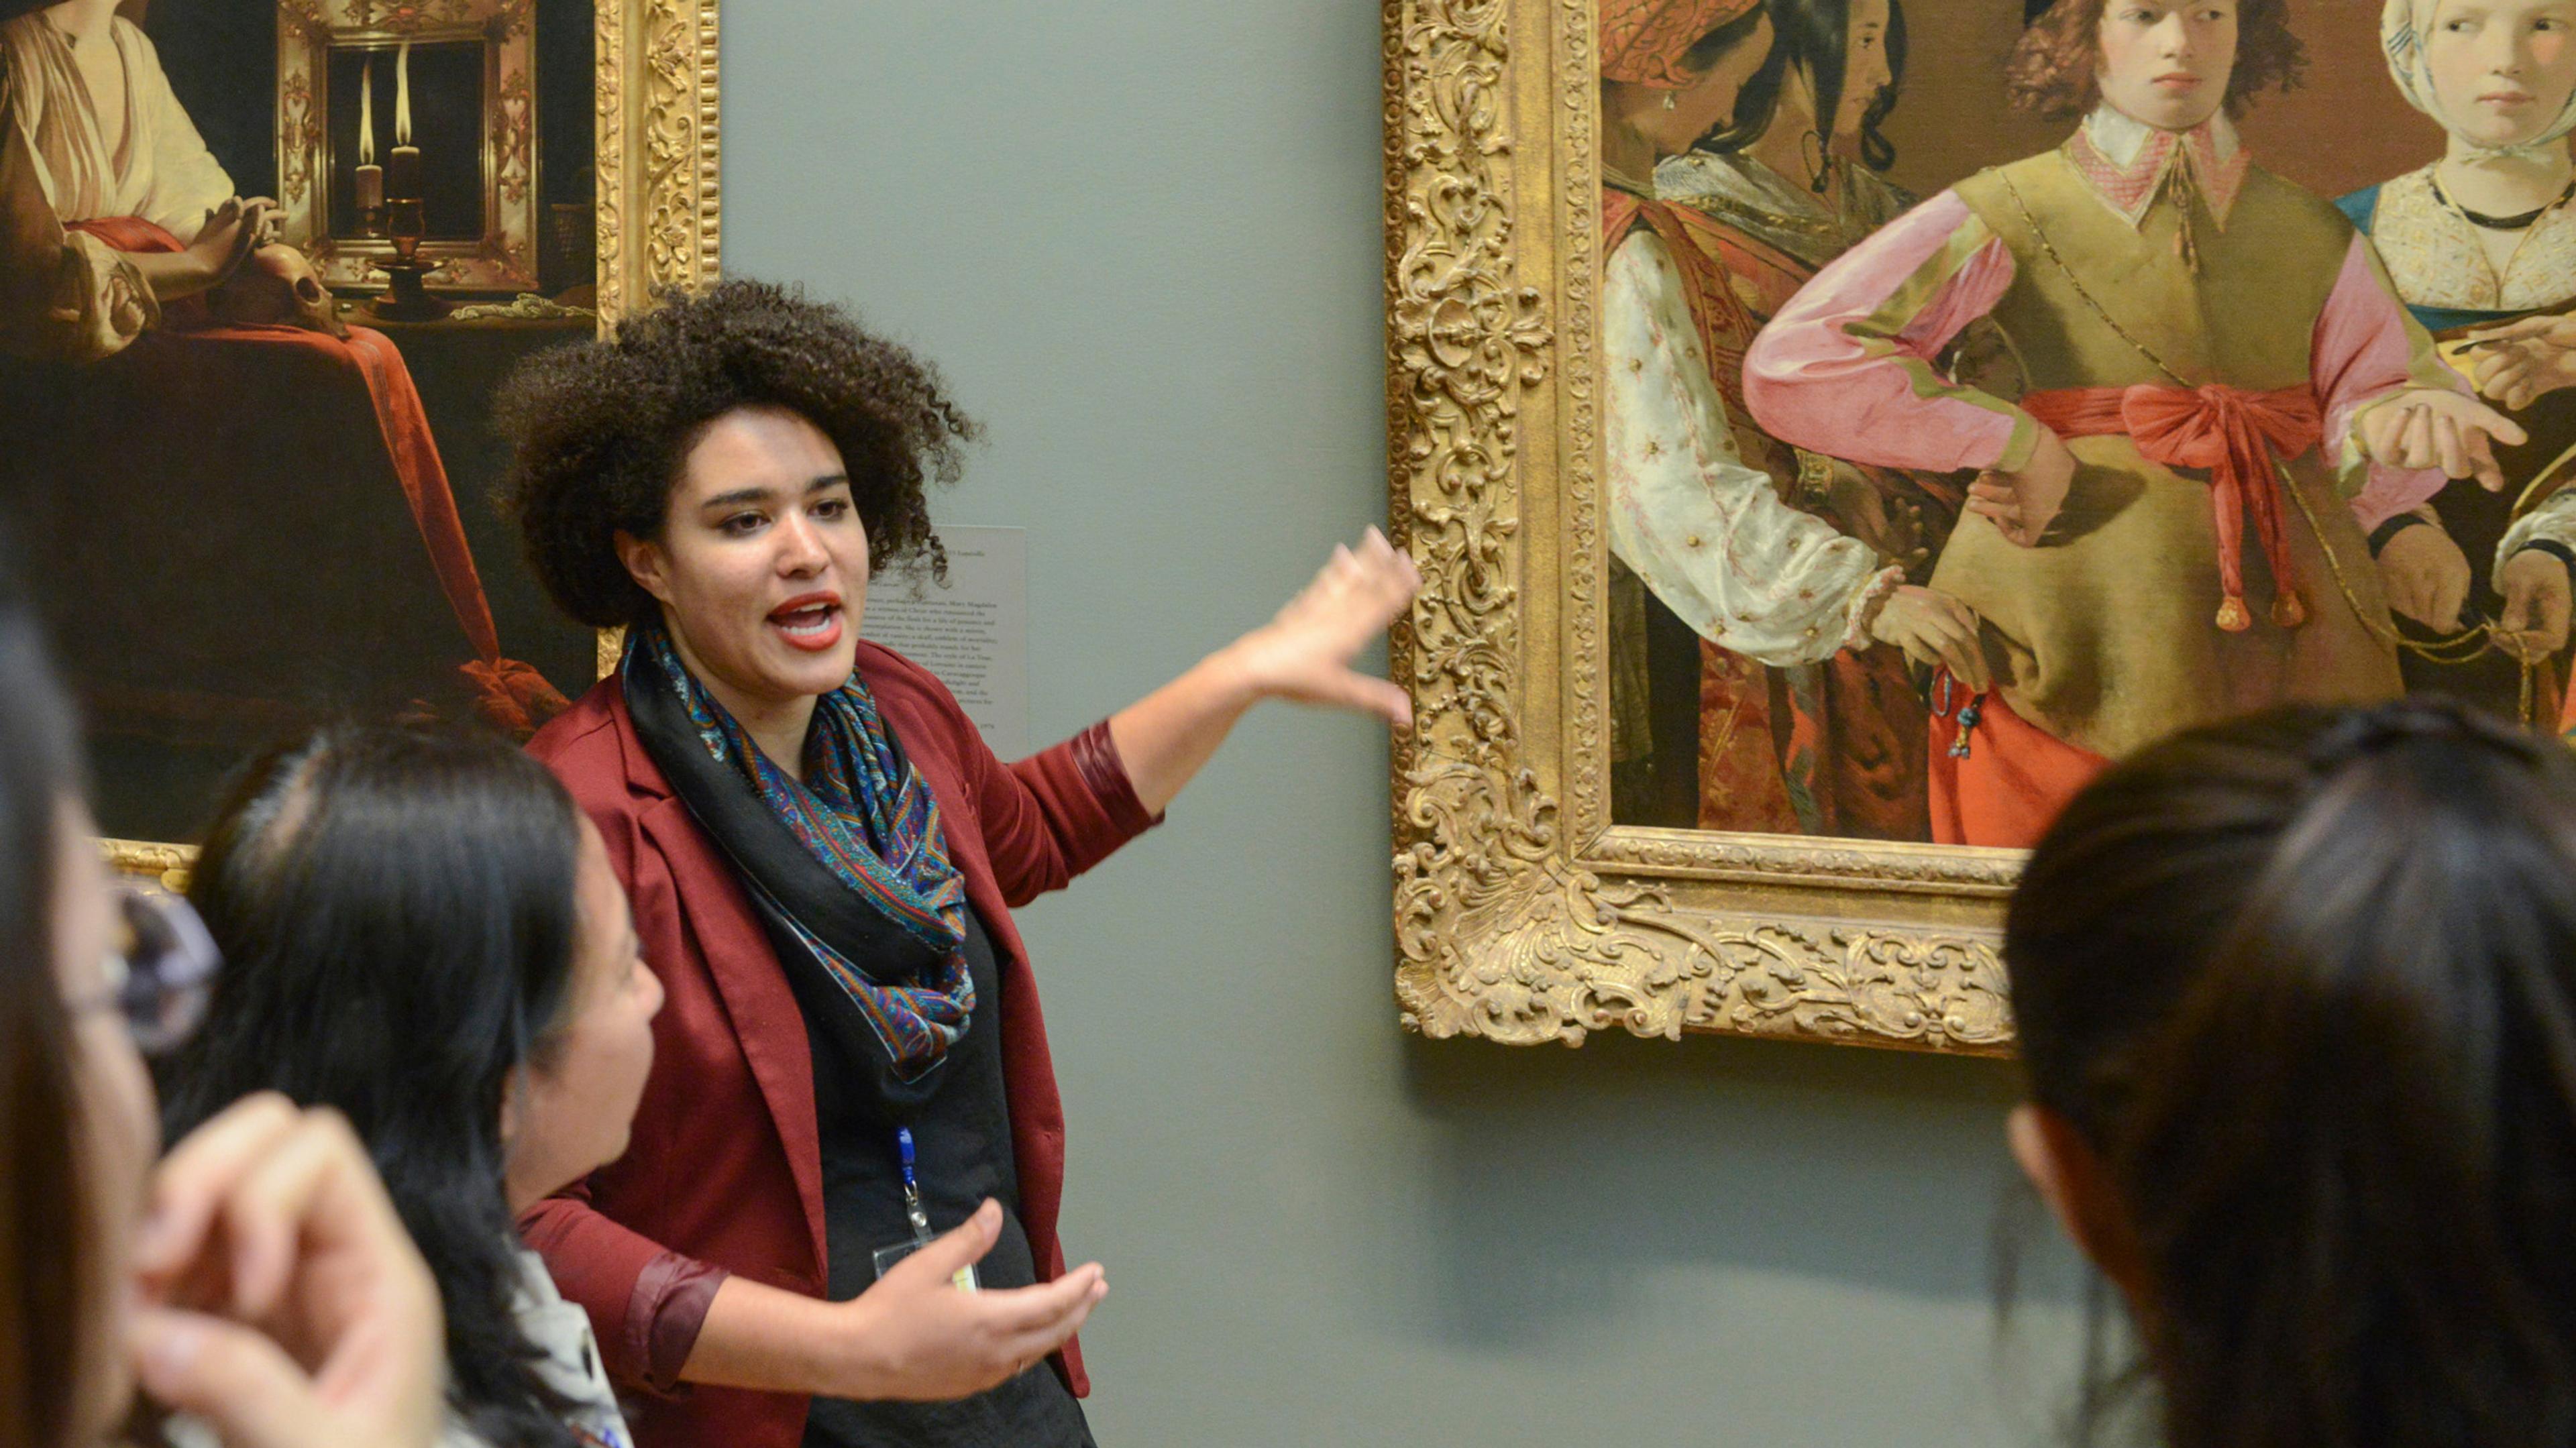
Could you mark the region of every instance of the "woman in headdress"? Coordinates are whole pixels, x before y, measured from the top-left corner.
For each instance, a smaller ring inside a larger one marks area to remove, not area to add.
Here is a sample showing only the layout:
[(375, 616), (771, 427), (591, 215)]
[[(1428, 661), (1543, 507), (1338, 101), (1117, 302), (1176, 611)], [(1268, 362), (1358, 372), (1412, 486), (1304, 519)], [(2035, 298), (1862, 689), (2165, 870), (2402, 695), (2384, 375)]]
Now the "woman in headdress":
[(2459, 663), (2412, 656), (2402, 661), (2410, 688), (2446, 691), (2504, 713), (2523, 709), (2523, 669), (2540, 669), (2534, 690), (2556, 713), (2558, 657), (2568, 640), (2571, 561), (2576, 563), (2576, 495), (2560, 491), (2576, 465), (2576, 400), (2532, 387), (2522, 347), (2473, 340), (2501, 324), (2534, 319), (2515, 336), (2533, 335), (2562, 319), (2576, 299), (2576, 175), (2567, 137), (2576, 126), (2576, 4), (2566, 0), (2388, 0), (2382, 19), (2382, 46), (2400, 94), (2450, 133), (2445, 154), (2423, 167), (2342, 197), (2337, 204), (2373, 242), (2399, 294), (2459, 370), (2472, 375), (2533, 434), (2529, 442), (2498, 455), (2509, 485), (2500, 495), (2456, 487), (2382, 525), (2372, 541), (2386, 550), (2422, 545), (2432, 530), (2448, 533), (2489, 576), (2472, 592), (2472, 601), (2496, 622), (2495, 647)]
[[(1921, 838), (1924, 827), (1920, 704), (1906, 674), (1906, 654), (1977, 677), (1971, 618), (1955, 603), (1904, 580), (1915, 524), (1868, 478), (1792, 455), (1747, 425), (1737, 378), (1764, 303), (1790, 294), (1794, 280), (1765, 298), (1743, 239), (1703, 212), (1656, 199), (1657, 166), (1735, 115), (1749, 78), (1773, 68), (1771, 19), (1747, 0), (1603, 0), (1601, 8), (1604, 427), (1611, 575), (1615, 816), (1623, 821), (1773, 832)], [(1673, 760), (1695, 745), (1696, 769), (1685, 773)]]
[[(1746, 360), (1746, 393), (1757, 422), (1782, 439), (1890, 467), (1981, 470), (1932, 582), (1976, 611), (1995, 688), (1936, 679), (1930, 750), (1933, 833), (1942, 842), (2025, 846), (2101, 766), (2179, 728), (2286, 701), (2375, 701), (2401, 692), (2389, 599), (2364, 541), (2370, 527), (2429, 498), (2448, 473), (2498, 484), (2489, 438), (2521, 442), (2521, 429), (2465, 394), (2392, 293), (2369, 248), (2331, 204), (2255, 167), (2226, 113), (2295, 74), (2300, 52), (2281, 0), (2060, 0), (2022, 39), (2007, 77), (2020, 108), (2084, 118), (2060, 149), (1970, 177), (1830, 264), (1765, 330)], [(1969, 320), (1990, 315), (2012, 343), (2030, 389), (2016, 403), (1943, 377), (1932, 361)]]

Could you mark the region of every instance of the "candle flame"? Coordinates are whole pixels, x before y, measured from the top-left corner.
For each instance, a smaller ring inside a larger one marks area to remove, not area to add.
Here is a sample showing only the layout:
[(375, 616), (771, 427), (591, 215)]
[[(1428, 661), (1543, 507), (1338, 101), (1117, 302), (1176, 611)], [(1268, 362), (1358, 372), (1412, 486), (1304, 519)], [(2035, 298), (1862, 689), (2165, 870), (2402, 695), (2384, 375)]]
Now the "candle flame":
[(374, 163), (372, 104), (372, 64), (362, 63), (361, 100), (357, 157), (361, 165)]
[(398, 50), (395, 137), (397, 145), (410, 145), (412, 140), (408, 76), (408, 57), (411, 46), (409, 41), (404, 41)]

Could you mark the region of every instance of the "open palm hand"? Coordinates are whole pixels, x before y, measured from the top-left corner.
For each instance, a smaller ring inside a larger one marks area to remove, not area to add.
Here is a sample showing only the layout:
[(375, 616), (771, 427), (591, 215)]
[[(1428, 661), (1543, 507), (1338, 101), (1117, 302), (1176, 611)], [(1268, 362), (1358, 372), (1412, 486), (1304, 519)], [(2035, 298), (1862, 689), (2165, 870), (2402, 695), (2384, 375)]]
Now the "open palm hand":
[(1257, 695), (1379, 714), (1398, 727), (1410, 725), (1411, 711), (1408, 693), (1390, 680), (1356, 672), (1350, 662), (1400, 614), (1420, 587), (1420, 574), (1410, 558), (1396, 551), (1379, 531), (1371, 527), (1356, 549), (1340, 545), (1314, 579), (1264, 626), (1236, 641), (1231, 650)]

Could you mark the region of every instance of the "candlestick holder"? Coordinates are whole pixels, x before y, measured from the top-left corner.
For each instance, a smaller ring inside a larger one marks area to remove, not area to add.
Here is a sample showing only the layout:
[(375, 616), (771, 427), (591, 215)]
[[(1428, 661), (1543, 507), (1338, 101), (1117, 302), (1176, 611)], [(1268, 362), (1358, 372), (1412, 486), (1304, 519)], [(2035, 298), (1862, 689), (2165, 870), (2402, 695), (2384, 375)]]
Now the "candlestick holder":
[(357, 208), (357, 235), (364, 239), (381, 239), (387, 237), (386, 222), (387, 208), (381, 205), (363, 206)]
[(390, 199), (386, 207), (396, 257), (381, 264), (389, 279), (388, 290), (373, 301), (372, 310), (380, 318), (399, 321), (434, 321), (446, 317), (453, 309), (452, 305), (427, 294), (423, 279), (434, 267), (418, 258), (418, 248), (425, 233), (422, 201), (414, 199)]

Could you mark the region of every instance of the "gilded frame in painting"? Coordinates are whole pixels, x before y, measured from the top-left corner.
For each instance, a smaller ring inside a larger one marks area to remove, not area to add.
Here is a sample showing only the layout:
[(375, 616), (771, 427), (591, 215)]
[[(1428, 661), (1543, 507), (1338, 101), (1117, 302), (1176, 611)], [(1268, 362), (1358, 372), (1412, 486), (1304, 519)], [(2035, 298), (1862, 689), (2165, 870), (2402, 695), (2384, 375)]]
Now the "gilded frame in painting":
[[(594, 107), (596, 176), (597, 311), (603, 331), (662, 291), (710, 286), (718, 277), (720, 235), (719, 0), (595, 0)], [(194, 851), (181, 843), (111, 839), (104, 844), (116, 868), (179, 888)], [(292, 13), (308, 7), (281, 0)]]
[(1610, 809), (1597, 379), (1599, 246), (1597, 0), (1385, 0), (1383, 30), (1391, 524), (1425, 576), (1423, 592), (1392, 638), (1391, 667), (1415, 699), (1416, 726), (1397, 740), (1393, 759), (1396, 991), (1403, 1027), (1430, 1036), (1576, 1044), (1601, 1029), (1664, 1037), (1712, 1033), (1979, 1054), (2008, 1051), (2012, 1032), (1997, 944), (2003, 903), (2020, 869), (2020, 851), (1613, 826)]

